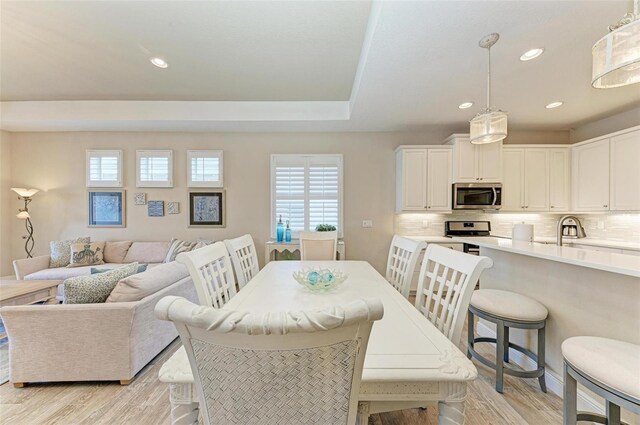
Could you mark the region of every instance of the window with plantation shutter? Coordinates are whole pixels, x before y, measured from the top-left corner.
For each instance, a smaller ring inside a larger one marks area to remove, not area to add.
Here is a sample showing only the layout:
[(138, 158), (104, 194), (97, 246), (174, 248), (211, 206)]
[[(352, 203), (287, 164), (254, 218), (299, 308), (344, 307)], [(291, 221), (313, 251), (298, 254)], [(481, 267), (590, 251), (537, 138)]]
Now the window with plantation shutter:
[(272, 236), (275, 236), (276, 223), (281, 216), (284, 224), (288, 219), (294, 238), (301, 230), (314, 230), (318, 224), (330, 224), (335, 226), (342, 237), (342, 155), (271, 155), (272, 204)]
[(122, 161), (122, 150), (86, 150), (86, 169), (87, 187), (123, 187)]
[(173, 156), (171, 150), (140, 150), (136, 152), (137, 170), (137, 187), (173, 187)]
[(187, 155), (188, 163), (188, 187), (223, 187), (223, 152), (220, 150), (190, 150)]

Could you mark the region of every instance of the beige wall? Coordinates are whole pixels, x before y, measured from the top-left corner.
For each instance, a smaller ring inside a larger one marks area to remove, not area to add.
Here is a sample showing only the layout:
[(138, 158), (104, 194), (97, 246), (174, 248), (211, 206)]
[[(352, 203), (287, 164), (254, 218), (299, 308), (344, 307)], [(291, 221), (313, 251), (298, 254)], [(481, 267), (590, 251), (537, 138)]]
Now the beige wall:
[(11, 260), (13, 256), (11, 252), (11, 224), (17, 225), (20, 223), (11, 223), (14, 216), (12, 209), (11, 194), (10, 190), (11, 184), (10, 178), (11, 168), (11, 153), (10, 134), (4, 131), (0, 131), (0, 276), (12, 275), (13, 271), (11, 265)]
[(631, 127), (640, 125), (640, 105), (626, 111), (618, 113), (602, 119), (579, 126), (571, 130), (570, 135), (571, 143), (576, 143), (610, 133), (626, 129)]
[[(262, 261), (264, 244), (270, 233), (270, 185), (269, 162), (271, 153), (342, 153), (344, 157), (344, 221), (347, 258), (368, 260), (381, 271), (384, 266), (393, 229), (394, 213), (394, 148), (401, 144), (417, 144), (444, 139), (448, 134), (437, 134), (430, 137), (420, 134), (390, 133), (307, 134), (191, 133), (115, 133), (93, 132), (89, 133), (11, 133), (12, 180), (16, 185), (34, 187), (45, 191), (36, 195), (30, 208), (34, 223), (36, 244), (34, 254), (47, 254), (49, 240), (89, 235), (95, 240), (168, 240), (172, 237), (191, 239), (203, 238), (219, 240), (247, 233), (253, 235)], [(122, 229), (87, 228), (87, 191), (85, 183), (85, 149), (124, 149), (124, 175), (127, 204), (127, 227)], [(188, 211), (186, 181), (186, 153), (187, 149), (223, 149), (227, 198), (227, 227), (223, 229), (202, 229), (188, 228)], [(135, 188), (135, 149), (174, 149), (174, 189)], [(134, 192), (147, 192), (147, 200), (180, 201), (181, 214), (148, 218), (146, 206), (133, 205)], [(11, 258), (24, 257), (20, 229), (12, 223)], [(374, 228), (361, 228), (363, 219), (373, 220)], [(10, 208), (19, 208), (19, 202), (15, 199)]]

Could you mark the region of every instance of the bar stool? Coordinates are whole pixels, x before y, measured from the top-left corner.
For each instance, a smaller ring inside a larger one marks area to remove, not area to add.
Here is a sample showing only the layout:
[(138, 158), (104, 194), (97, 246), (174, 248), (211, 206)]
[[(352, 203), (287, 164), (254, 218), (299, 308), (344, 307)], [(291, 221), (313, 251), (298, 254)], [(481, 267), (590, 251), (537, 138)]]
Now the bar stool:
[[(546, 393), (545, 372), (545, 325), (548, 311), (542, 304), (528, 297), (508, 291), (489, 289), (474, 290), (471, 300), (468, 315), (468, 340), (467, 357), (476, 359), (480, 362), (496, 371), (496, 392), (503, 393), (503, 374), (523, 378), (538, 378), (541, 390)], [(509, 328), (528, 329), (537, 329), (538, 344), (537, 355), (528, 349), (509, 342)], [(512, 348), (528, 356), (537, 363), (537, 370), (521, 371), (505, 366), (504, 362), (509, 362), (509, 348)], [(496, 338), (482, 337), (474, 338), (474, 315), (496, 324)], [(480, 342), (496, 343), (496, 364), (475, 352), (474, 345)]]
[[(630, 343), (606, 338), (586, 336), (568, 338), (563, 342), (561, 347), (564, 360), (564, 374), (563, 421), (564, 425), (575, 425), (577, 421), (588, 421), (611, 425), (620, 425), (620, 407), (640, 415), (640, 346)], [(589, 413), (577, 413), (577, 382), (605, 399), (606, 403), (606, 416)]]

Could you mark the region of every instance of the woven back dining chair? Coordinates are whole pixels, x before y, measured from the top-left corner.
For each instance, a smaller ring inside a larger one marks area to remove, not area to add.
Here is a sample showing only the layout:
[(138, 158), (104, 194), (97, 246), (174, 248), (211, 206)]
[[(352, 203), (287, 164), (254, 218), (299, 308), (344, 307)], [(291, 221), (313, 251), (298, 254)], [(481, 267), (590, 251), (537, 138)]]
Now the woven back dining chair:
[(302, 261), (312, 261), (316, 260), (327, 261), (331, 261), (336, 260), (337, 244), (337, 231), (317, 232), (307, 232), (301, 231), (299, 236), (300, 246), (300, 255)]
[(366, 348), (373, 323), (383, 316), (383, 305), (379, 299), (358, 300), (346, 305), (326, 307), (320, 310), (258, 314), (199, 306), (179, 297), (164, 297), (155, 307), (157, 318), (174, 322), (188, 356), (198, 394), (202, 416), (206, 425), (252, 425), (313, 424), (352, 425), (356, 423), (359, 390)]
[(429, 244), (422, 262), (419, 278), (415, 304), (416, 308), (450, 340), (457, 346), (460, 342), (461, 334), (473, 292), (482, 272), (493, 265), (493, 261), (489, 257), (475, 256), (434, 244)]
[(234, 239), (228, 239), (224, 241), (232, 262), (239, 288), (242, 289), (259, 271), (259, 265), (255, 246), (251, 235), (247, 234)]
[(231, 261), (228, 254), (226, 246), (223, 242), (217, 242), (215, 243), (193, 251), (181, 253), (176, 257), (177, 261), (186, 265), (193, 281), (196, 289), (200, 304), (216, 308), (222, 308), (236, 293), (236, 286)]
[(426, 242), (422, 241), (416, 241), (396, 235), (392, 239), (391, 246), (389, 252), (385, 276), (386, 280), (406, 298), (408, 298), (412, 279), (419, 256), (426, 246)]

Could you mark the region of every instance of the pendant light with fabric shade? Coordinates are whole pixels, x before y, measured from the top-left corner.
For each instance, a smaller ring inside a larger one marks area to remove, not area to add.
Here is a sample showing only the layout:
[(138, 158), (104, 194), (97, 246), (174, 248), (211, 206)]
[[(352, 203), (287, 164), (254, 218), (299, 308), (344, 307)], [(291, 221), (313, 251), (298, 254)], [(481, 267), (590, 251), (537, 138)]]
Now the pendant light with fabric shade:
[(491, 33), (480, 40), (479, 47), (487, 49), (488, 55), (487, 90), (487, 101), (486, 108), (480, 111), (470, 122), (470, 142), (473, 144), (484, 144), (498, 142), (507, 137), (507, 114), (500, 109), (491, 107), (491, 66), (490, 49), (499, 40), (499, 34), (495, 33)]

